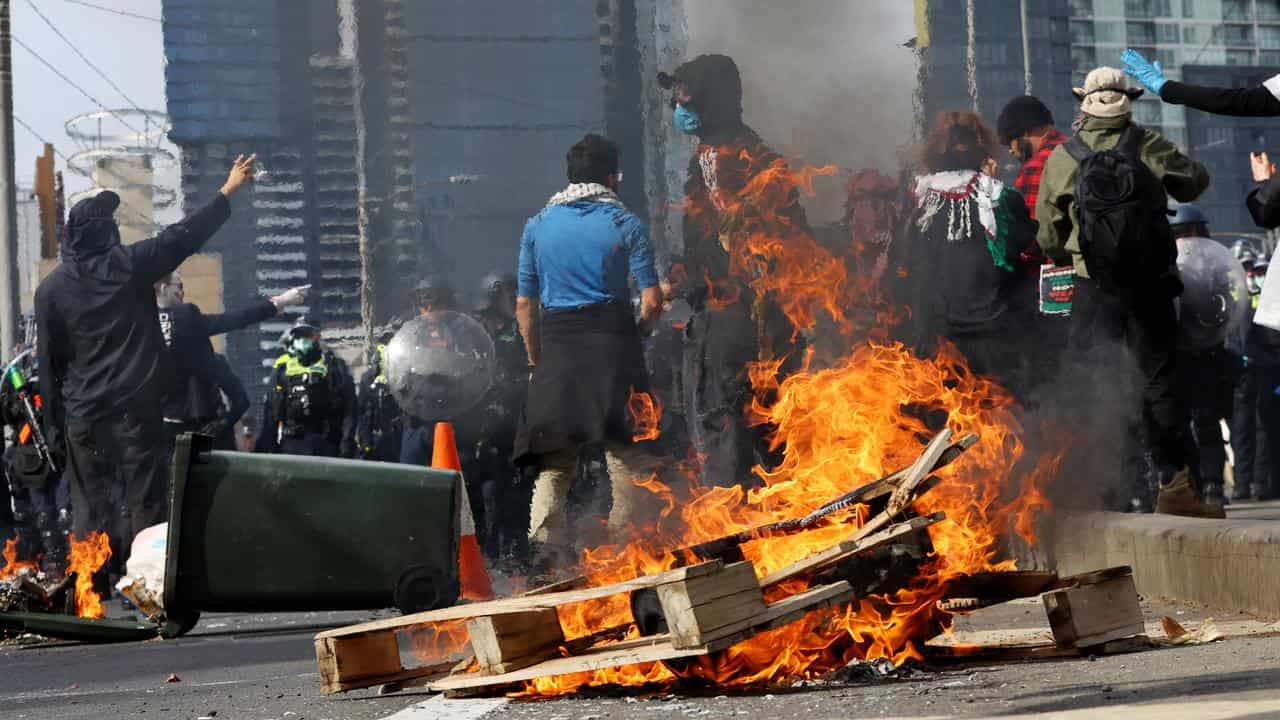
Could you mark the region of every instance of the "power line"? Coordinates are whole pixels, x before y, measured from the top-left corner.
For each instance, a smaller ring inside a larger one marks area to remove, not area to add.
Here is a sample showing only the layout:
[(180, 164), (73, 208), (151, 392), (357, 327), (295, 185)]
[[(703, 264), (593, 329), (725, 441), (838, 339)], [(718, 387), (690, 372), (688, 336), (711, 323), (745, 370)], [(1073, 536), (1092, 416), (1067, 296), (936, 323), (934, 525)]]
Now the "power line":
[(149, 16), (102, 6), (82, 0), (65, 0), (66, 2), (122, 16), (154, 22), (161, 23), (162, 19)]
[[(52, 148), (55, 154), (64, 161), (67, 167), (77, 174), (92, 179), (90, 174), (79, 170), (72, 164), (71, 159), (61, 151), (21, 118), (15, 114), (13, 117), (15, 122), (44, 144)], [(148, 219), (139, 211), (122, 203), (120, 209), (125, 210), (146, 225), (156, 225), (154, 219)], [(108, 169), (103, 170), (119, 180), (126, 179)]]
[(17, 35), (13, 35), (11, 39), (62, 79), (103, 110), (115, 116), (120, 123), (144, 139), (146, 134), (131, 125), (123, 118), (73, 81), (59, 69), (40, 55), (20, 39)]
[(29, 6), (78, 56), (136, 110), (145, 114), (141, 107), (131, 98), (103, 71), (83, 54), (76, 45), (69, 40), (62, 32), (37, 6), (34, 0), (27, 0)]

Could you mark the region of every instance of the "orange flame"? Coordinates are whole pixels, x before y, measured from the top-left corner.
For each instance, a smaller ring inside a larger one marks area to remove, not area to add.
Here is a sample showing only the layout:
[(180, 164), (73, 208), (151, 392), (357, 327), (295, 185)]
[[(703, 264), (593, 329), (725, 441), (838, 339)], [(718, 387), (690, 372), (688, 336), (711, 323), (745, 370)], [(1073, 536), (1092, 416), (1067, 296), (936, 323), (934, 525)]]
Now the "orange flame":
[[(679, 550), (782, 520), (802, 517), (834, 498), (910, 464), (930, 437), (945, 426), (958, 436), (976, 432), (981, 440), (956, 462), (934, 473), (941, 481), (911, 508), (920, 514), (944, 510), (948, 520), (928, 528), (932, 551), (906, 587), (889, 595), (865, 597), (845, 607), (812, 612), (799, 621), (759, 635), (715, 655), (688, 660), (674, 667), (651, 663), (530, 681), (525, 694), (556, 695), (603, 684), (640, 685), (691, 677), (732, 687), (813, 677), (859, 659), (887, 658), (897, 663), (920, 656), (920, 644), (950, 626), (950, 616), (936, 609), (950, 579), (968, 573), (1014, 569), (1003, 550), (1014, 533), (1033, 543), (1036, 516), (1049, 507), (1040, 485), (1056, 471), (1059, 455), (1024, 458), (1023, 431), (1011, 394), (991, 380), (974, 375), (956, 348), (943, 342), (935, 358), (922, 358), (888, 339), (890, 325), (910, 309), (888, 307), (867, 283), (848, 281), (845, 264), (816, 242), (803, 225), (799, 194), (812, 192), (812, 180), (834, 168), (806, 168), (793, 172), (782, 159), (760, 163), (741, 191), (712, 205), (703, 189), (686, 201), (686, 217), (704, 233), (714, 227), (729, 255), (731, 279), (724, 289), (707, 277), (715, 305), (739, 300), (730, 293), (735, 281), (753, 292), (759, 314), (761, 298), (777, 305), (797, 333), (814, 329), (820, 316), (829, 318), (846, 340), (839, 361), (826, 368), (813, 368), (814, 354), (806, 351), (801, 368), (785, 379), (778, 373), (787, 360), (762, 348), (761, 361), (748, 368), (756, 396), (747, 411), (752, 422), (768, 428), (771, 446), (784, 454), (777, 467), (755, 469), (759, 487), (702, 487), (691, 472), (681, 487), (668, 486), (652, 476), (636, 484), (660, 500), (661, 513), (648, 524), (630, 529), (630, 543), (586, 549), (580, 567), (594, 585), (616, 582), (698, 561)], [(837, 512), (801, 534), (759, 537), (742, 545), (743, 554), (762, 577), (845, 539), (868, 519), (866, 505)], [(613, 597), (560, 608), (561, 625), (570, 640), (634, 622), (626, 597)], [(791, 580), (766, 592), (769, 602), (806, 590), (805, 580)], [(861, 310), (856, 329), (851, 310)]]
[(633, 442), (639, 442), (657, 439), (660, 435), (659, 427), (662, 414), (662, 403), (648, 392), (637, 392), (631, 387), (627, 405), (628, 409), (633, 421)]
[(105, 564), (112, 555), (109, 538), (104, 532), (92, 531), (86, 540), (82, 541), (73, 536), (70, 539), (70, 548), (68, 560), (68, 572), (75, 574), (75, 593), (77, 616), (84, 618), (105, 618), (105, 612), (100, 595), (93, 590), (93, 577)]
[(0, 581), (11, 579), (23, 570), (37, 572), (37, 567), (34, 563), (17, 560), (19, 538), (14, 537), (6, 540), (2, 555), (5, 562), (0, 568)]

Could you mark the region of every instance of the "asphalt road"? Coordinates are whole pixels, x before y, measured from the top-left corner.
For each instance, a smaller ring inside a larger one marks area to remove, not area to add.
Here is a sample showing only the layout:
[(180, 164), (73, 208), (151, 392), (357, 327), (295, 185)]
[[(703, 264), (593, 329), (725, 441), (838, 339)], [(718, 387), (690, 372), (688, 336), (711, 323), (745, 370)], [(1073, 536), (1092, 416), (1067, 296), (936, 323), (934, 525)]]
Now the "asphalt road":
[[(207, 718), (241, 720), (293, 720), (391, 718), (398, 720), (567, 720), (730, 718), (796, 719), (982, 717), (1048, 713), (1069, 718), (1280, 718), (1280, 629), (1272, 621), (1165, 603), (1146, 603), (1149, 621), (1170, 614), (1189, 628), (1212, 615), (1229, 639), (1208, 645), (1169, 648), (1104, 658), (903, 671), (885, 678), (803, 685), (742, 694), (671, 694), (671, 689), (617, 690), (548, 701), (451, 701), (410, 693), (381, 697), (365, 691), (327, 699), (319, 695), (311, 635), (319, 628), (371, 618), (371, 613), (209, 616), (193, 635), (178, 640), (107, 646), (57, 645), (0, 647), (0, 718)], [(1036, 603), (1020, 602), (986, 610), (961, 620), (956, 639), (986, 642), (1024, 640), (1046, 636), (1043, 610)], [(174, 673), (180, 682), (165, 682)]]

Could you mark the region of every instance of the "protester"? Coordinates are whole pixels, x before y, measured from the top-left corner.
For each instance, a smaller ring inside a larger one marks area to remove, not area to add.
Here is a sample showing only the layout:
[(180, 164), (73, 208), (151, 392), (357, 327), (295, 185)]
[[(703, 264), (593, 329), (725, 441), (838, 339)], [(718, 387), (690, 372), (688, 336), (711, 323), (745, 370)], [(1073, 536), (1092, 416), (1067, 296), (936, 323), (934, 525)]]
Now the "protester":
[[(1167, 79), (1158, 61), (1153, 63), (1135, 50), (1129, 49), (1122, 56), (1126, 72), (1137, 80), (1147, 89), (1168, 103), (1182, 105), (1213, 114), (1244, 117), (1269, 117), (1280, 116), (1280, 75), (1273, 76), (1258, 86), (1247, 88), (1227, 88), (1198, 86)], [(1274, 229), (1280, 226), (1280, 181), (1273, 181), (1276, 170), (1265, 153), (1251, 154), (1253, 178), (1259, 185), (1249, 192), (1247, 203), (1251, 214), (1258, 225), (1267, 229)]]
[[(1233, 372), (1231, 357), (1223, 341), (1207, 347), (1191, 347), (1185, 336), (1180, 340), (1176, 366), (1175, 385), (1189, 414), (1191, 438), (1198, 452), (1198, 492), (1214, 516), (1223, 517), (1226, 454), (1226, 441), (1222, 435), (1221, 422), (1231, 416)], [(1192, 203), (1181, 203), (1170, 220), (1171, 229), (1180, 246), (1197, 242), (1213, 243), (1207, 220), (1198, 206)], [(1185, 304), (1180, 313), (1183, 325), (1201, 318), (1190, 314)]]
[(589, 133), (567, 152), (568, 186), (550, 199), (545, 208), (527, 222), (521, 240), (518, 281), (517, 317), (532, 372), (523, 420), (516, 438), (514, 456), (518, 463), (536, 463), (540, 470), (534, 490), (529, 533), (545, 562), (568, 561), (595, 518), (591, 511), (571, 512), (568, 502), (583, 445), (603, 443), (613, 492), (609, 526), (617, 530), (630, 520), (632, 484), (646, 477), (656, 463), (648, 448), (632, 441), (635, 428), (627, 408), (630, 396), (649, 390), (639, 331), (631, 310), (628, 274), (641, 290), (640, 323), (648, 326), (656, 317), (662, 304), (653, 252), (646, 229), (615, 194), (621, 181), (619, 147), (603, 137)]
[(161, 328), (172, 359), (175, 375), (173, 384), (163, 400), (163, 412), (169, 453), (177, 436), (183, 433), (199, 431), (217, 438), (223, 437), (244, 413), (229, 415), (222, 396), (238, 398), (245, 393), (236, 378), (226, 376), (210, 342), (211, 337), (247, 327), (274, 317), (286, 308), (304, 303), (309, 286), (293, 288), (279, 295), (227, 313), (206, 314), (196, 305), (186, 302), (182, 276), (175, 271), (156, 283), (155, 290)]
[[(744, 190), (762, 173), (786, 164), (742, 119), (742, 83), (736, 63), (725, 55), (701, 55), (658, 77), (660, 85), (673, 91), (673, 120), (678, 131), (698, 138), (685, 187), (684, 249), (689, 281), (688, 300), (696, 313), (687, 326), (683, 373), (690, 438), (701, 463), (701, 481), (704, 485), (733, 486), (751, 482), (751, 469), (758, 464), (772, 464), (763, 426), (751, 425), (744, 413), (753, 396), (747, 365), (762, 359), (785, 358), (791, 362), (781, 372), (794, 368), (804, 354), (794, 345), (795, 331), (775, 303), (755, 294), (745, 278), (731, 270), (733, 254), (745, 239), (744, 224), (760, 220), (741, 198)], [(777, 229), (789, 232), (803, 231), (808, 225), (796, 191), (777, 206)]]
[(150, 239), (122, 246), (114, 214), (121, 202), (116, 192), (104, 191), (78, 202), (69, 212), (62, 261), (37, 288), (34, 302), (37, 321), (42, 394), (48, 410), (44, 421), (51, 446), (67, 448), (75, 536), (83, 538), (93, 531), (107, 531), (113, 483), (125, 491), (129, 515), (125, 537), (112, 537), (120, 550), (112, 556), (115, 566), (122, 567), (134, 532), (166, 520), (168, 473), (161, 401), (172, 373), (159, 321), (153, 285), (201, 248), (231, 215), (230, 198), (251, 178), (256, 156), (238, 156), (217, 197), (201, 210)]
[(235, 426), (244, 416), (251, 407), (250, 397), (224, 355), (215, 353), (213, 359), (211, 382), (220, 395), (220, 409), (216, 417), (222, 419), (207, 426), (203, 431), (214, 437), (214, 449), (234, 451), (239, 449), (236, 439)]
[(976, 114), (965, 110), (939, 113), (926, 140), (922, 163), (925, 174), (916, 178), (913, 193), (915, 207), (905, 235), (894, 253), (895, 266), (905, 269), (897, 292), (902, 305), (910, 307), (910, 341), (924, 354), (932, 354), (937, 337), (954, 342), (976, 374), (996, 378), (1017, 394), (1025, 388), (1029, 371), (1029, 350), (1025, 340), (1034, 319), (1031, 306), (1017, 297), (1020, 287), (1031, 282), (1018, 268), (1024, 249), (1035, 240), (1035, 226), (1019, 193), (981, 170), (997, 151), (995, 136)]
[[(1051, 111), (1040, 99), (1029, 95), (1017, 97), (1009, 101), (1001, 111), (997, 125), (999, 140), (1022, 165), (1014, 184), (1016, 189), (1020, 192), (1032, 219), (1036, 219), (1036, 206), (1044, 165), (1054, 148), (1068, 140), (1056, 127)], [(1038, 252), (1038, 248), (1031, 248), (1031, 252)]]
[[(1174, 303), (1182, 288), (1176, 270), (1176, 245), (1168, 223), (1166, 193), (1182, 203), (1194, 200), (1208, 185), (1209, 173), (1162, 136), (1132, 122), (1132, 100), (1143, 92), (1128, 88), (1122, 71), (1104, 66), (1090, 72), (1083, 87), (1074, 90), (1083, 114), (1077, 137), (1053, 150), (1045, 165), (1038, 200), (1039, 242), (1047, 257), (1058, 264), (1072, 263), (1076, 276), (1071, 312), (1070, 363), (1078, 372), (1090, 374), (1076, 379), (1082, 389), (1093, 388), (1091, 398), (1082, 398), (1086, 423), (1094, 421), (1094, 427), (1123, 394), (1131, 375), (1124, 364), (1125, 352), (1136, 361), (1142, 408), (1125, 408), (1124, 417), (1142, 417), (1141, 445), (1147, 468), (1148, 490), (1159, 488), (1158, 506), (1192, 508), (1198, 501), (1191, 475), (1195, 460), (1188, 451), (1188, 415), (1173, 386), (1178, 324)], [(1129, 182), (1132, 190), (1110, 205), (1097, 190), (1118, 182)], [(1108, 212), (1107, 223), (1098, 222), (1099, 212)], [(1116, 466), (1124, 465), (1120, 455), (1115, 456)]]
[(286, 334), (286, 352), (275, 361), (263, 410), (261, 427), (257, 435), (255, 451), (260, 452), (326, 457), (354, 457), (354, 390), (346, 372), (323, 347), (319, 329), (299, 321)]
[[(1242, 240), (1233, 246), (1233, 252), (1245, 271), (1250, 297), (1250, 304), (1243, 322), (1228, 336), (1226, 345), (1236, 369), (1233, 385), (1230, 436), (1233, 458), (1232, 472), (1233, 480), (1232, 500), (1242, 500), (1266, 495), (1270, 484), (1270, 465), (1267, 449), (1266, 428), (1259, 418), (1259, 366), (1271, 360), (1280, 364), (1280, 353), (1275, 353), (1269, 359), (1265, 348), (1258, 343), (1265, 333), (1275, 333), (1265, 328), (1254, 328), (1253, 318), (1260, 298), (1261, 287), (1268, 265), (1265, 256), (1261, 257)], [(1273, 350), (1280, 350), (1279, 342)], [(1251, 336), (1255, 342), (1250, 348)]]

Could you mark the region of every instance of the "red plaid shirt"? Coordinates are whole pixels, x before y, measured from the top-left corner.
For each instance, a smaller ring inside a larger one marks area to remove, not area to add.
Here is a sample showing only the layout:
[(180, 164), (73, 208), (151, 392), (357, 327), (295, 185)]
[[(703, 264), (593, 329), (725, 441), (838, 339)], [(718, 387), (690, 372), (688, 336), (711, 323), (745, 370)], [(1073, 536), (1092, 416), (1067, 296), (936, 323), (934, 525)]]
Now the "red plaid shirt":
[(1067, 141), (1067, 137), (1055, 129), (1051, 129), (1045, 136), (1042, 146), (1023, 166), (1015, 182), (1015, 186), (1022, 194), (1032, 219), (1036, 219), (1036, 206), (1042, 173), (1046, 162), (1055, 147)]

